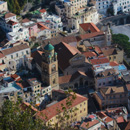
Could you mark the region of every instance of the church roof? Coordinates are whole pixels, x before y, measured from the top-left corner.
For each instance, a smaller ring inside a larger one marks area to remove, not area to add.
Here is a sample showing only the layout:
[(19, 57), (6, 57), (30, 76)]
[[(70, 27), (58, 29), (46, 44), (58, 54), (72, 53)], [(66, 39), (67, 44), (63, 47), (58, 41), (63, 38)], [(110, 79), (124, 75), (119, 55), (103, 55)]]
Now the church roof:
[(44, 47), (44, 50), (48, 50), (49, 51), (54, 49), (54, 46), (49, 43)]

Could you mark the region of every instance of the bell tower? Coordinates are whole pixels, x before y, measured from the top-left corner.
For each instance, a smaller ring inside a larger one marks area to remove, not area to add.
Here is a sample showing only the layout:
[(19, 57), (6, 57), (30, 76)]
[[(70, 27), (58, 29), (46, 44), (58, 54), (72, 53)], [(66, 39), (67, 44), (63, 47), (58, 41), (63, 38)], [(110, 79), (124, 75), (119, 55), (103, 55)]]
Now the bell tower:
[(43, 83), (44, 83), (49, 86), (50, 84), (52, 88), (53, 89), (59, 89), (58, 73), (58, 67), (57, 54), (54, 50), (54, 48), (50, 43), (49, 41), (48, 43), (44, 48), (44, 52), (42, 56), (42, 79)]

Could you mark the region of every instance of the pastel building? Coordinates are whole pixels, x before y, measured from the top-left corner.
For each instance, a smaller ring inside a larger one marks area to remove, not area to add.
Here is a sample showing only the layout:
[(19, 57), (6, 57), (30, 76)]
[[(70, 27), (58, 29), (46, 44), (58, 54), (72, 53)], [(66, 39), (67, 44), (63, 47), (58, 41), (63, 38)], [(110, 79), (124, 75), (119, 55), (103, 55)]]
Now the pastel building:
[(7, 11), (8, 11), (8, 7), (7, 2), (3, 1), (0, 1), (0, 12)]
[(12, 47), (4, 49), (0, 51), (1, 53), (1, 63), (6, 65), (6, 68), (4, 69), (12, 70), (16, 70), (23, 65), (23, 67), (26, 63), (25, 64), (27, 57), (30, 57), (30, 49), (28, 45), (26, 44), (22, 44)]

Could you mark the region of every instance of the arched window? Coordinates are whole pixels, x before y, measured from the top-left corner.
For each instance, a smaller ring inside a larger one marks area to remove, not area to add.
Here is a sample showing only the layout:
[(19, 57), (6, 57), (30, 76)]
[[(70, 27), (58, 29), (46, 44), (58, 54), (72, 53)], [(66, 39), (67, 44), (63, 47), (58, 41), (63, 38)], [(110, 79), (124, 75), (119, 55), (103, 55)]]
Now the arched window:
[(57, 71), (56, 70), (56, 66), (57, 65), (53, 64), (51, 70), (53, 72)]

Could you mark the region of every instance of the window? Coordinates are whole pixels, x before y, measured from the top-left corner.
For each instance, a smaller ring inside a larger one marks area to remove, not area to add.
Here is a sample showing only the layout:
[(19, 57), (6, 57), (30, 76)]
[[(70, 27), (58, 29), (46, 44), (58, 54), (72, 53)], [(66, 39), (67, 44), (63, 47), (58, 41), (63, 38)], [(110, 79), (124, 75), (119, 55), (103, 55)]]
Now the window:
[(28, 50), (27, 49), (26, 54), (29, 54)]
[(12, 60), (13, 59), (13, 55), (11, 55)]
[(54, 85), (56, 82), (54, 78), (53, 83)]
[(56, 71), (56, 65), (54, 63), (52, 66), (52, 72)]
[(16, 53), (16, 57), (18, 57), (18, 53)]

